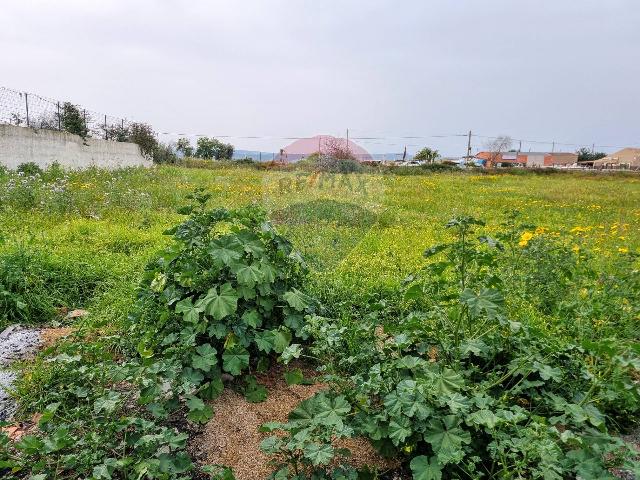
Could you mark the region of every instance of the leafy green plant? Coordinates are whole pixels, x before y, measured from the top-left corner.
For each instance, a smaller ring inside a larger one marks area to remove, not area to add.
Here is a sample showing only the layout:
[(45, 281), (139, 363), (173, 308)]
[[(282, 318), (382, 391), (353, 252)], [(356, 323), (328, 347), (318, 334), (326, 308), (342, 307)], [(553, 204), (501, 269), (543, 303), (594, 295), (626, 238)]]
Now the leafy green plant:
[[(356, 435), (367, 436), (382, 454), (405, 457), (415, 479), (456, 477), (485, 478), (564, 478), (577, 475), (587, 479), (609, 478), (609, 459), (614, 458), (635, 469), (630, 448), (609, 430), (615, 425), (603, 412), (622, 405), (627, 415), (637, 414), (640, 391), (634, 379), (640, 367), (637, 346), (601, 341), (584, 341), (578, 344), (571, 337), (557, 336), (523, 320), (510, 318), (503, 277), (529, 275), (519, 270), (522, 263), (507, 266), (510, 246), (476, 232), (484, 223), (469, 217), (458, 217), (446, 224), (454, 233), (452, 241), (428, 248), (424, 255), (430, 260), (421, 271), (407, 279), (405, 299), (416, 306), (415, 312), (387, 322), (372, 314), (344, 326), (325, 318), (310, 318), (305, 329), (315, 339), (310, 350), (330, 365), (335, 395), (343, 395), (353, 410), (346, 423)], [(295, 432), (295, 420), (281, 428)]]
[(34, 162), (28, 162), (22, 163), (16, 168), (16, 171), (24, 175), (29, 176), (38, 176), (43, 174), (42, 168)]
[[(188, 219), (168, 232), (176, 242), (149, 266), (139, 292), (138, 310), (131, 319), (132, 337), (141, 339), (136, 347), (144, 361), (146, 375), (141, 399), (156, 417), (164, 418), (184, 401), (192, 421), (206, 422), (214, 412), (203, 402), (221, 394), (224, 377), (238, 377), (247, 372), (264, 370), (276, 356), (285, 363), (301, 354), (300, 344), (292, 343), (295, 337), (303, 338), (303, 316), (312, 306), (312, 300), (298, 289), (305, 271), (303, 265), (288, 242), (275, 231), (259, 208), (251, 207), (235, 210), (204, 208), (209, 196), (199, 191), (191, 197), (195, 203), (181, 211), (189, 215)], [(265, 399), (266, 390), (256, 383), (255, 377), (250, 375), (245, 378), (245, 394), (251, 402)]]
[(286, 437), (270, 436), (261, 442), (261, 449), (266, 453), (274, 456), (273, 463), (276, 469), (270, 478), (277, 479), (357, 479), (357, 472), (343, 461), (351, 454), (347, 449), (335, 448), (334, 443), (337, 439), (353, 436), (353, 429), (347, 425), (347, 416), (351, 410), (351, 406), (344, 397), (321, 392), (301, 403), (289, 414), (288, 423), (269, 422), (263, 425), (261, 430), (267, 432), (278, 430), (286, 432)]

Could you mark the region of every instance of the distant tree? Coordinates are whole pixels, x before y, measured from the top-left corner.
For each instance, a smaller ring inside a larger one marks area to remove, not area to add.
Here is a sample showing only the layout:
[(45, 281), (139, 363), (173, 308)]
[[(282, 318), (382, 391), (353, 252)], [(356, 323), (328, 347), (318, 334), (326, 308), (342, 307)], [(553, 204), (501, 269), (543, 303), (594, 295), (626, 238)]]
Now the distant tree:
[(511, 137), (502, 135), (493, 139), (485, 144), (485, 148), (489, 151), (489, 158), (487, 161), (487, 167), (493, 167), (498, 161), (501, 157), (502, 152), (508, 151), (511, 147), (512, 141)]
[(591, 161), (598, 160), (607, 156), (607, 154), (603, 152), (596, 152), (592, 151), (586, 147), (582, 147), (576, 151), (578, 158), (578, 162)]
[(159, 144), (151, 126), (144, 123), (130, 123), (128, 130), (129, 130), (128, 141), (138, 144), (143, 154), (151, 158), (153, 158), (157, 148), (158, 148)]
[(128, 126), (121, 124), (116, 124), (102, 127), (104, 134), (105, 139), (120, 142), (125, 142), (129, 141), (130, 132)]
[(349, 150), (347, 142), (337, 138), (333, 137), (327, 137), (323, 139), (322, 149), (321, 153), (327, 156), (337, 160), (351, 160), (355, 161), (356, 159), (352, 152)]
[(189, 139), (187, 138), (179, 138), (176, 143), (176, 151), (180, 153), (185, 157), (193, 157), (194, 153), (194, 149)]
[(234, 149), (233, 145), (224, 143), (214, 138), (204, 137), (200, 137), (197, 141), (195, 156), (197, 158), (221, 160), (226, 159), (231, 159), (233, 155)]
[(85, 115), (74, 105), (69, 102), (65, 102), (62, 107), (61, 120), (62, 129), (67, 132), (73, 134), (78, 135), (84, 139), (88, 135), (89, 129), (88, 131)]
[(433, 163), (438, 157), (439, 159), (439, 154), (438, 150), (433, 149), (426, 147), (417, 152), (414, 158), (415, 160), (424, 161), (428, 163)]

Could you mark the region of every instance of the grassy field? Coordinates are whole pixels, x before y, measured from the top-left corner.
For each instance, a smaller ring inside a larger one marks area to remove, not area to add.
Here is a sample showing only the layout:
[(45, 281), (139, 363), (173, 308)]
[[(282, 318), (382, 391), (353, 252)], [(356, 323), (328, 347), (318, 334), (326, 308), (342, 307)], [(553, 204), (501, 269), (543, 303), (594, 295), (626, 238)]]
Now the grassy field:
[[(329, 467), (342, 461), (331, 440), (351, 436), (366, 437), (379, 452), (398, 460), (396, 469), (358, 478), (607, 478), (613, 466), (640, 470), (619, 435), (637, 425), (640, 400), (640, 176), (626, 175), (458, 172), (416, 175), (361, 173), (349, 175), (298, 171), (267, 171), (229, 165), (208, 169), (159, 166), (151, 169), (64, 171), (54, 168), (34, 175), (0, 172), (0, 327), (16, 322), (58, 326), (72, 323), (76, 335), (27, 364), (17, 391), (23, 418), (44, 412), (39, 433), (14, 445), (0, 433), (0, 474), (13, 473), (7, 478), (193, 478), (232, 479), (223, 469), (208, 474), (186, 454), (193, 430), (183, 425), (209, 422), (213, 413), (207, 403), (222, 391), (222, 369), (249, 402), (261, 402), (268, 393), (253, 376), (275, 364), (297, 358), (325, 373), (330, 389), (302, 402), (288, 423), (266, 426), (283, 434), (266, 441), (262, 449), (278, 460), (279, 478), (352, 479), (357, 472)], [(264, 209), (282, 237), (266, 227), (258, 210), (239, 208), (256, 204)], [(177, 209), (208, 195), (207, 207), (179, 214)], [(83, 307), (90, 315), (78, 320), (65, 320), (66, 310)], [(302, 382), (301, 370), (288, 370), (287, 382)], [(302, 256), (291, 255), (286, 238)]]
[[(181, 218), (175, 211), (195, 188), (201, 187), (212, 194), (211, 205), (233, 207), (255, 202), (265, 206), (282, 232), (292, 240), (325, 286), (334, 284), (362, 294), (398, 285), (399, 280), (423, 264), (422, 251), (446, 237), (445, 223), (455, 215), (471, 215), (487, 222), (489, 233), (503, 221), (506, 213), (519, 209), (524, 220), (552, 232), (562, 233), (577, 247), (589, 247), (604, 265), (624, 252), (640, 251), (640, 178), (632, 177), (581, 175), (529, 175), (441, 174), (426, 176), (354, 175), (264, 172), (240, 168), (222, 168), (213, 170), (160, 167), (150, 170), (51, 172), (38, 179), (0, 177), (0, 252), (19, 252), (40, 257), (66, 272), (56, 283), (74, 282), (79, 275), (89, 287), (71, 296), (72, 306), (89, 308), (98, 316), (115, 315), (112, 296), (121, 304), (132, 299), (130, 293), (148, 259), (168, 242), (162, 232)], [(48, 321), (46, 317), (26, 321)]]

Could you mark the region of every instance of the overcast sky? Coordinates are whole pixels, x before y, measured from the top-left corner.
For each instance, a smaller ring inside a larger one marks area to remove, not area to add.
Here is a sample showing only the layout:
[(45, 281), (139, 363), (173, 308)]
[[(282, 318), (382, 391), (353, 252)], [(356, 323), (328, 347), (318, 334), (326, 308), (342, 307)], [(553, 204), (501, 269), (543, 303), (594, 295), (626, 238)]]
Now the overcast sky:
[[(148, 122), (159, 132), (245, 136), (292, 137), (326, 134), (343, 135), (348, 127), (352, 137), (380, 137), (384, 140), (358, 142), (372, 152), (412, 151), (427, 144), (450, 156), (465, 154), (466, 138), (455, 137), (406, 140), (397, 137), (467, 133), (469, 129), (482, 136), (506, 134), (514, 138), (582, 144), (640, 146), (640, 2), (636, 0), (474, 0), (409, 1), (345, 0), (139, 1), (51, 1), (3, 0), (0, 9), (0, 85), (82, 104), (92, 110)], [(274, 151), (290, 142), (278, 138), (252, 139), (231, 139), (236, 147)], [(552, 146), (524, 142), (523, 150), (546, 150)], [(481, 147), (486, 140), (474, 137), (474, 147)], [(556, 150), (575, 150), (574, 146), (557, 145)]]

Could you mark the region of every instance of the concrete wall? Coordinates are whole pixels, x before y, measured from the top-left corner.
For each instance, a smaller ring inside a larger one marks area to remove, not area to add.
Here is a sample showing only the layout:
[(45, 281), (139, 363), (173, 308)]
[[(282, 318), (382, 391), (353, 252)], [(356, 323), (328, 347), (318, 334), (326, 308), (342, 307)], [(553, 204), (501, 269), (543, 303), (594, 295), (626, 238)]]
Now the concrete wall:
[(527, 156), (526, 167), (533, 168), (540, 168), (545, 166), (544, 160), (545, 156), (544, 153), (540, 153), (542, 154), (527, 154)]
[(83, 139), (79, 136), (63, 132), (48, 130), (35, 130), (30, 128), (7, 125), (0, 125), (0, 164), (14, 169), (22, 163), (33, 162), (43, 167), (57, 161), (62, 167), (75, 169), (95, 166), (103, 168), (115, 168), (131, 166), (151, 166), (152, 162), (142, 155), (138, 146), (132, 143), (118, 142), (92, 138)]

